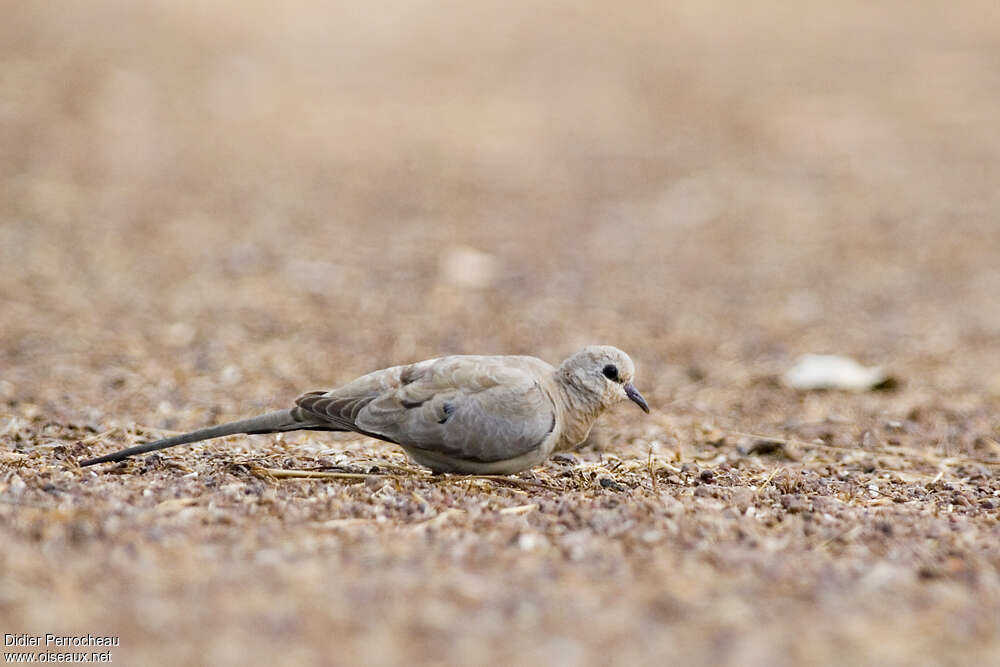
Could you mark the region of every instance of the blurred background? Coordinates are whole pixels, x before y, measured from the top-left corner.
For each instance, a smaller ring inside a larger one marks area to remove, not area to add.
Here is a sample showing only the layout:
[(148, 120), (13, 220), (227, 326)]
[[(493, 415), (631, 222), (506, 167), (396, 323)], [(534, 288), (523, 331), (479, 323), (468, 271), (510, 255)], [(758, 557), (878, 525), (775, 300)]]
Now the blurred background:
[[(188, 378), (261, 373), (238, 397), (264, 400), (387, 364), (452, 352), (535, 353), (556, 361), (587, 342), (614, 343), (635, 355), (652, 390), (671, 364), (725, 360), (748, 365), (768, 354), (837, 351), (905, 362), (915, 355), (939, 355), (1000, 334), (999, 196), (1000, 13), (992, 3), (797, 3), (758, 3), (737, 10), (727, 3), (534, 4), (389, 2), (373, 12), (338, 5), (156, 1), (6, 4), (0, 73), (3, 217), (0, 227), (3, 363), (8, 393), (46, 392), (33, 381), (39, 365), (67, 394), (68, 408), (91, 409), (95, 378), (86, 360), (99, 353), (134, 393), (118, 410), (139, 411), (151, 357), (175, 370), (169, 386), (189, 401)], [(1000, 361), (989, 346), (955, 361), (996, 376)]]
[(735, 429), (780, 423), (799, 409), (751, 393), (803, 352), (836, 352), (893, 369), (905, 393), (847, 406), (874, 414), (934, 400), (960, 409), (991, 409), (1000, 401), (1000, 59), (1000, 13), (995, 2), (712, 2), (528, 3), (389, 0), (372, 7), (343, 3), (172, 0), (69, 2), (7, 1), (0, 33), (0, 398), (53, 420), (187, 429), (284, 404), (303, 391), (331, 386), (371, 369), (448, 353), (531, 353), (556, 362), (588, 342), (615, 344), (637, 359), (639, 389), (665, 412), (695, 410)]

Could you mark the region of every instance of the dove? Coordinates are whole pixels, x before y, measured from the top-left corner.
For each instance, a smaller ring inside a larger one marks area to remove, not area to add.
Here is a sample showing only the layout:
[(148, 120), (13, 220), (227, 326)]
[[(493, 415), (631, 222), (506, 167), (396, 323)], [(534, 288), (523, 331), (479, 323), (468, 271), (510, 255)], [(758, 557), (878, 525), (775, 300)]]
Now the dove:
[(350, 431), (399, 445), (413, 460), (437, 473), (511, 474), (535, 467), (556, 451), (570, 449), (583, 442), (603, 410), (628, 399), (649, 414), (647, 402), (632, 383), (636, 368), (628, 355), (614, 346), (587, 346), (555, 367), (536, 357), (452, 355), (374, 371), (330, 391), (312, 391), (296, 399), (295, 407), (162, 439), (80, 462), (81, 466), (120, 461), (132, 456), (175, 446), (236, 434), (264, 434), (302, 430), (323, 431)]

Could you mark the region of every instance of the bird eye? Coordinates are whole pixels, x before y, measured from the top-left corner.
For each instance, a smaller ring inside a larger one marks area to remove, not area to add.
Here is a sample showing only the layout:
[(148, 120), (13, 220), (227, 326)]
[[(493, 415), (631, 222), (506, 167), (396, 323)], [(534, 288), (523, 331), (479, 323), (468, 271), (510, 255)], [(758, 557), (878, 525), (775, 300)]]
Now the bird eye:
[(619, 377), (619, 373), (617, 367), (612, 364), (607, 364), (603, 369), (603, 375), (610, 380), (614, 381), (618, 381)]

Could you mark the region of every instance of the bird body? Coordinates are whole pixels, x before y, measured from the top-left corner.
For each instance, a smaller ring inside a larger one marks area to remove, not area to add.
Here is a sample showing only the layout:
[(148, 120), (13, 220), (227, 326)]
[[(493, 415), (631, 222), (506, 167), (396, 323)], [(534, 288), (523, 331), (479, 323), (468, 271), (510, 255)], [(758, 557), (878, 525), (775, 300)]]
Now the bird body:
[(436, 472), (484, 474), (509, 474), (537, 466), (555, 451), (576, 446), (584, 440), (602, 410), (622, 400), (632, 400), (648, 413), (647, 403), (630, 383), (635, 369), (629, 356), (610, 346), (588, 346), (556, 367), (530, 356), (477, 356), (453, 355), (375, 371), (332, 390), (308, 392), (296, 400), (296, 407), (159, 440), (82, 462), (82, 466), (121, 460), (133, 455), (231, 434), (254, 434), (301, 430), (351, 431), (400, 445), (414, 460)]

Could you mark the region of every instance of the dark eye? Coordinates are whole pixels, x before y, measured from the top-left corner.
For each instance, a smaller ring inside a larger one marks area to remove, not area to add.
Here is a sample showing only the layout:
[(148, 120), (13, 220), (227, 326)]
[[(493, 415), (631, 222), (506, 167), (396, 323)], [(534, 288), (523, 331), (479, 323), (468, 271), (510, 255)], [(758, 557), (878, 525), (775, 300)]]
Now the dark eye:
[(614, 381), (618, 381), (619, 377), (619, 373), (617, 367), (612, 364), (607, 364), (603, 369), (603, 375), (610, 380)]

